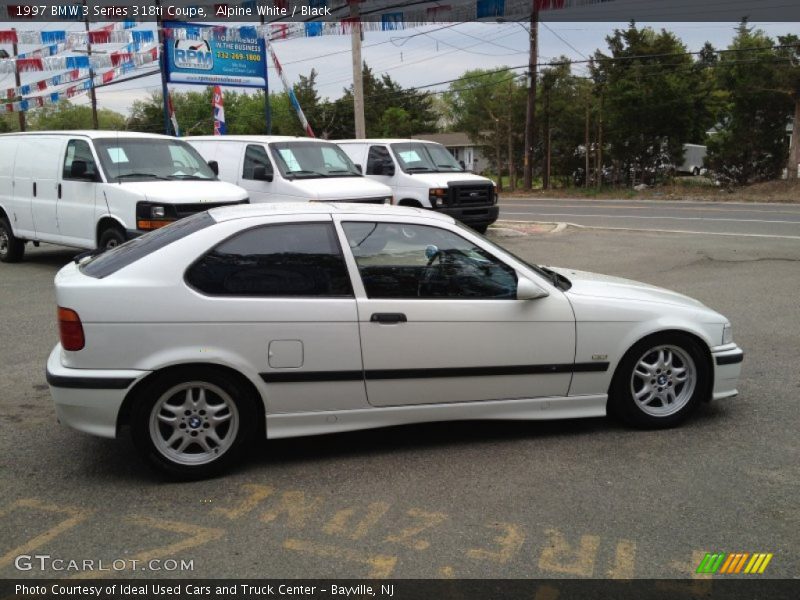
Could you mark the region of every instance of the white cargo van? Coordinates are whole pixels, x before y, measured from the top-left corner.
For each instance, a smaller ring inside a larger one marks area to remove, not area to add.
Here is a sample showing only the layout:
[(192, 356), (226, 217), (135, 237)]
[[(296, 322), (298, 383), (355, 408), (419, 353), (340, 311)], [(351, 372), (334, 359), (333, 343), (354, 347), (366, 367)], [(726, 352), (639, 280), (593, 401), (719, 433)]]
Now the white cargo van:
[(358, 171), (344, 152), (334, 143), (312, 138), (277, 136), (201, 136), (184, 138), (216, 169), (222, 180), (239, 185), (249, 192), (251, 202), (290, 201), (325, 201), (371, 203), (378, 204), (391, 203), (391, 191), (387, 186), (365, 177)]
[(493, 182), (486, 178), (466, 172), (445, 147), (437, 143), (413, 139), (362, 139), (358, 140), (337, 140), (336, 142), (365, 175), (391, 187), (395, 204), (428, 208), (449, 215), (482, 233), (497, 220), (499, 211), (497, 193)]
[(684, 156), (684, 161), (677, 170), (679, 172), (690, 173), (695, 176), (699, 175), (703, 172), (704, 168), (705, 159), (707, 155), (707, 147), (703, 145), (691, 144), (683, 144)]
[(88, 249), (112, 247), (140, 234), (191, 214), (217, 206), (247, 202), (247, 193), (241, 188), (218, 180), (210, 167), (191, 146), (175, 138), (150, 134), (109, 131), (64, 131), (58, 132), (0, 134), (0, 261), (17, 262), (23, 257), (26, 242), (46, 242)]

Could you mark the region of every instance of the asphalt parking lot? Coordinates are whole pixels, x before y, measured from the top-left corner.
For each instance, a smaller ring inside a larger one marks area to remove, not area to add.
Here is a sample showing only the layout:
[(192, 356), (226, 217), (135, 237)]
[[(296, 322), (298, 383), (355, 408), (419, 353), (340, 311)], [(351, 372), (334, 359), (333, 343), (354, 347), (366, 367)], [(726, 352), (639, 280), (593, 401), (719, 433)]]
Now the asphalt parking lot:
[[(631, 431), (608, 419), (551, 422), (438, 424), (259, 443), (249, 461), (223, 479), (179, 484), (163, 480), (139, 461), (129, 440), (102, 440), (57, 425), (44, 378), (44, 361), (57, 338), (52, 278), (75, 252), (50, 246), (30, 250), (24, 263), (0, 267), (0, 577), (403, 577), (615, 577), (691, 578), (705, 552), (766, 552), (775, 554), (764, 577), (800, 576), (800, 410), (799, 243), (789, 239), (570, 229), (558, 232), (496, 238), (515, 252), (537, 262), (609, 273), (667, 287), (694, 296), (726, 315), (733, 322), (735, 339), (746, 352), (739, 398), (703, 405), (690, 422), (676, 430), (652, 432)], [(15, 568), (16, 556), (43, 554), (67, 560), (128, 561), (123, 571), (83, 572)], [(192, 561), (192, 571), (141, 570), (148, 560)]]

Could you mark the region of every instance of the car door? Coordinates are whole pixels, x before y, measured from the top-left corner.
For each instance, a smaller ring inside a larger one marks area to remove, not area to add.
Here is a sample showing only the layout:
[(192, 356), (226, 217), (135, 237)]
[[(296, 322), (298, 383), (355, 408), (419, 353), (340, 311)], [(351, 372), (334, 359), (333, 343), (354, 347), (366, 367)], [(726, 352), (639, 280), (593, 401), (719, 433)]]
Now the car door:
[(265, 146), (261, 144), (248, 144), (245, 149), (238, 185), (248, 191), (251, 202), (264, 202), (275, 200), (274, 188), (275, 184), (274, 171)]
[(97, 189), (100, 179), (98, 167), (89, 142), (85, 139), (69, 139), (63, 154), (61, 171), (57, 191), (57, 209), (59, 232), (65, 242), (78, 245), (95, 244), (95, 209)]
[(20, 204), (30, 202), (31, 213), (37, 239), (45, 241), (60, 241), (57, 218), (57, 184), (63, 138), (57, 137), (30, 135), (21, 140), (17, 151), (14, 193)]
[(375, 407), (567, 396), (574, 362), (575, 330), (573, 313), (564, 294), (553, 288), (549, 296), (534, 300), (516, 300), (519, 273), (474, 240), (454, 229), (431, 225), (349, 219), (342, 217), (341, 230), (352, 255), (351, 269), (357, 269), (362, 289), (356, 289), (368, 402)]

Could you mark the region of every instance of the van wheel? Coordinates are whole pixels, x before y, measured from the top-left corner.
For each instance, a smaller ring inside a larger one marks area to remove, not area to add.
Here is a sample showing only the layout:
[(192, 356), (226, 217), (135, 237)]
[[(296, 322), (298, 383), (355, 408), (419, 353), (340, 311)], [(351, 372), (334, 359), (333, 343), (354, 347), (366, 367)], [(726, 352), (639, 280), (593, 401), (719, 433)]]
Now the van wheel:
[(692, 172), (693, 176), (695, 176), (695, 177), (700, 175), (700, 169), (699, 167), (695, 167)]
[(115, 247), (125, 242), (125, 233), (118, 227), (112, 226), (103, 231), (100, 237), (98, 247), (104, 251)]
[(6, 218), (0, 216), (0, 261), (8, 263), (15, 263), (21, 261), (24, 255), (25, 247), (25, 242), (15, 237), (12, 229)]
[(258, 419), (255, 400), (245, 388), (223, 373), (210, 368), (206, 369), (182, 368), (159, 375), (136, 396), (131, 419), (131, 432), (134, 444), (143, 456), (158, 469), (180, 479), (198, 479), (213, 476), (230, 467), (255, 434)]
[(482, 224), (480, 225), (473, 225), (472, 228), (477, 232), (481, 234), (485, 234), (487, 232), (489, 225), (487, 224)]

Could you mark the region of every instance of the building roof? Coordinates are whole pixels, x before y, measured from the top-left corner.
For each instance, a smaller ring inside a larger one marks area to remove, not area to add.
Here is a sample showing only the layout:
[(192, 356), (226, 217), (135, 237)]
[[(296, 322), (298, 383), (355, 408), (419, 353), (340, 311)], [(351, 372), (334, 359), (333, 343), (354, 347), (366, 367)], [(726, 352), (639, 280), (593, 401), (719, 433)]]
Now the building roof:
[(476, 146), (477, 144), (472, 141), (466, 132), (452, 132), (448, 133), (431, 133), (412, 136), (415, 139), (429, 141), (439, 143), (445, 146), (454, 147)]

